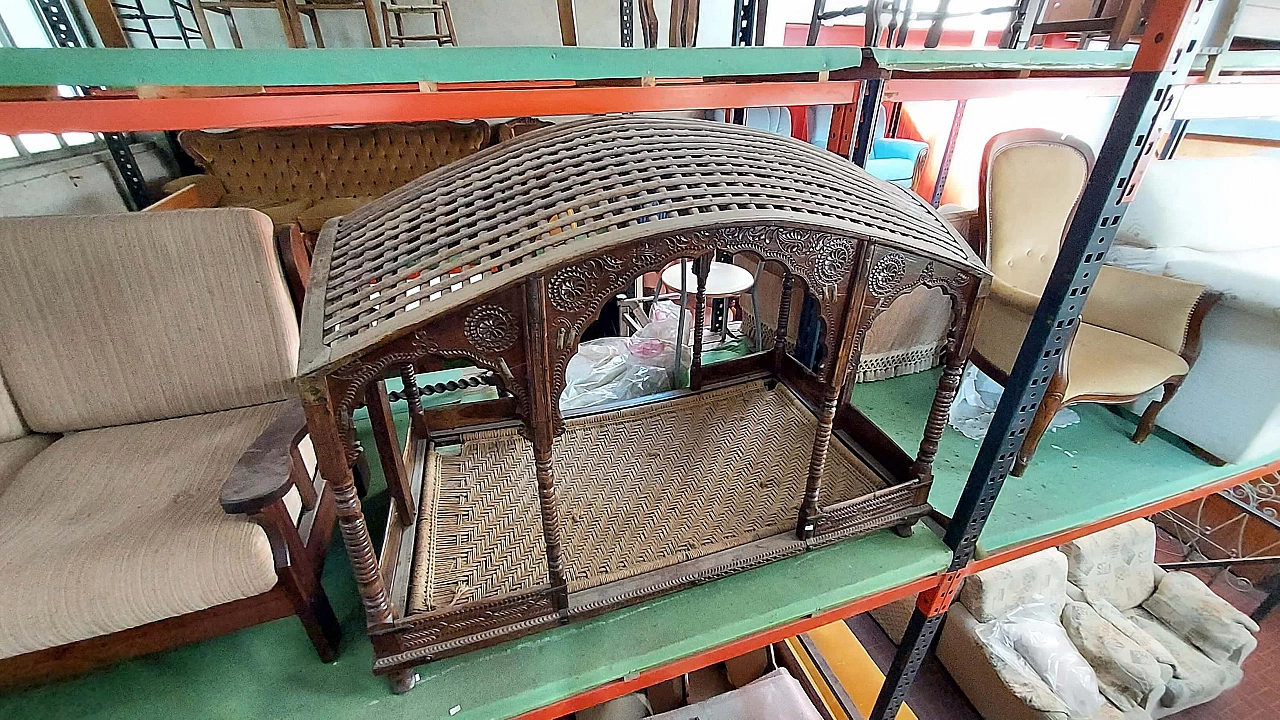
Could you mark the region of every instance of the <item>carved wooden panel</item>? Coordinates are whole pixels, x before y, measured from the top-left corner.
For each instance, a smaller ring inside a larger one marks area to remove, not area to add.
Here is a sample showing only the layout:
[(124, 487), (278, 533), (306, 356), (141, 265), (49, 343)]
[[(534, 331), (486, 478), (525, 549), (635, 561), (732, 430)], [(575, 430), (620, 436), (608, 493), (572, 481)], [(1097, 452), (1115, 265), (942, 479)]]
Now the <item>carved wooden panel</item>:
[(351, 415), (368, 384), (398, 373), (398, 369), (427, 356), (465, 359), (492, 372), (495, 384), (515, 397), (522, 418), (529, 418), (528, 384), (525, 375), (526, 364), (523, 345), (520, 341), (524, 319), (523, 296), (516, 287), (430, 324), (364, 355), (330, 374), (329, 382), (336, 409), (337, 423), (349, 461), (355, 462), (362, 452), (355, 439)]
[(849, 375), (855, 375), (865, 337), (875, 319), (901, 297), (920, 287), (940, 289), (951, 301), (952, 310), (948, 337), (958, 328), (963, 328), (965, 315), (980, 285), (980, 279), (949, 266), (890, 247), (874, 245), (867, 260), (868, 271), (866, 277), (867, 290), (861, 308), (854, 308), (854, 351), (850, 359)]

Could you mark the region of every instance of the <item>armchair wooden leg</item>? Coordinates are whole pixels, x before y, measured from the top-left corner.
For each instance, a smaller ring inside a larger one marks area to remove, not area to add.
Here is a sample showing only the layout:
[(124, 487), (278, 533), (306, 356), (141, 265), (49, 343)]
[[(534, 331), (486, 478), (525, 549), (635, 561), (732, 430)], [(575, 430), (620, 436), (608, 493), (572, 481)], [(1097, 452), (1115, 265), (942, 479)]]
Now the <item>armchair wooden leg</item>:
[(1027, 431), (1011, 472), (1013, 476), (1021, 477), (1035, 453), (1038, 443), (1050, 424), (1054, 416), (1061, 407), (1061, 396), (1048, 393), (1040, 404), (1030, 426)]
[(1163, 395), (1159, 401), (1151, 402), (1143, 412), (1132, 438), (1132, 442), (1139, 444), (1143, 443), (1149, 436), (1153, 430), (1157, 416), (1166, 404), (1174, 397), (1182, 382), (1183, 378), (1165, 382)]
[(340, 624), (323, 588), (317, 582), (309, 597), (294, 598), (295, 610), (306, 632), (322, 662), (329, 663), (337, 659), (342, 633)]

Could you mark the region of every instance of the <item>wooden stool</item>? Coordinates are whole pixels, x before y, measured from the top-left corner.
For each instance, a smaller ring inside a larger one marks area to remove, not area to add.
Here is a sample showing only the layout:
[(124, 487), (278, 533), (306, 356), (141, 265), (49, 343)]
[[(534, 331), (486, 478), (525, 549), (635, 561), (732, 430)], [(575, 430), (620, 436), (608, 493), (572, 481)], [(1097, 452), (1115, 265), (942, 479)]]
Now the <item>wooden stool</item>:
[[(756, 278), (751, 272), (741, 267), (730, 263), (712, 262), (709, 269), (704, 292), (705, 297), (712, 300), (721, 299), (734, 302), (741, 293), (753, 288)], [(696, 293), (698, 282), (692, 265), (686, 261), (668, 266), (660, 275), (662, 284), (684, 294)], [(729, 327), (729, 308), (725, 307), (724, 317), (720, 327), (720, 344), (723, 345), (730, 336)], [(755, 342), (760, 343), (759, 330)]]
[[(448, 4), (445, 0), (413, 5), (398, 5), (393, 2), (382, 2), (381, 6), (387, 46), (405, 46), (406, 41), (436, 42), (440, 46), (451, 45), (456, 47), (455, 32)], [(403, 18), (405, 14), (430, 15), (435, 25), (435, 32), (427, 34), (406, 35), (403, 26)], [(391, 27), (394, 20), (394, 33)]]

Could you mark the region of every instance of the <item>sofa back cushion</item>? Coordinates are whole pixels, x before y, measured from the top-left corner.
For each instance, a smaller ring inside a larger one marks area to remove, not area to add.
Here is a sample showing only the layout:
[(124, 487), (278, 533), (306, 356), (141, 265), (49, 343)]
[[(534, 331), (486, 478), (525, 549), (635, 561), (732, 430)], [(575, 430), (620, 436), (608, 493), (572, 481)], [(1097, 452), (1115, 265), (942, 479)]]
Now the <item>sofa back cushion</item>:
[(1105, 600), (1121, 611), (1127, 611), (1139, 605), (1151, 595), (1156, 586), (1154, 559), (1156, 538), (1154, 524), (1144, 519), (1140, 518), (1078, 539), (1060, 546), (1068, 561), (1068, 580), (1090, 597)]
[(1059, 251), (1061, 240), (1089, 174), (1093, 159), (1086, 145), (1073, 138), (1033, 129), (1003, 133), (992, 138), (986, 148), (980, 182), (979, 215), (985, 229), (988, 265), (995, 276), (1019, 290), (1038, 296), (1042, 293)]
[(27, 434), (25, 425), (9, 392), (2, 373), (0, 376), (0, 443), (20, 438)]
[(226, 191), (223, 205), (261, 207), (299, 200), (315, 201), (332, 198), (378, 197), (424, 174), (480, 150), (489, 142), (490, 128), (483, 120), (467, 123), (440, 122), (372, 125), (345, 128), (317, 127), (236, 130), (227, 132), (185, 131), (178, 136), (181, 145), (207, 173), (221, 181)]
[(39, 432), (62, 432), (196, 414), (282, 400), (292, 395), (298, 348), (298, 325), (274, 248), (271, 220), (254, 210), (229, 208), (112, 215), (0, 218), (0, 338), (0, 362), (17, 405), (30, 428)]
[(1153, 162), (1147, 169), (1134, 199), (1127, 210), (1117, 232), (1116, 241), (1126, 245), (1151, 248), (1183, 247), (1208, 252), (1242, 251), (1280, 247), (1280, 234), (1276, 233), (1275, 183), (1280, 174), (1280, 158), (1251, 156), (1236, 158), (1192, 158)]
[(984, 570), (966, 578), (959, 594), (959, 600), (978, 621), (986, 623), (1006, 615), (1021, 606), (1033, 603), (1046, 603), (1054, 608), (1052, 615), (1056, 617), (1066, 602), (1067, 572), (1066, 558), (1056, 549), (1051, 548)]

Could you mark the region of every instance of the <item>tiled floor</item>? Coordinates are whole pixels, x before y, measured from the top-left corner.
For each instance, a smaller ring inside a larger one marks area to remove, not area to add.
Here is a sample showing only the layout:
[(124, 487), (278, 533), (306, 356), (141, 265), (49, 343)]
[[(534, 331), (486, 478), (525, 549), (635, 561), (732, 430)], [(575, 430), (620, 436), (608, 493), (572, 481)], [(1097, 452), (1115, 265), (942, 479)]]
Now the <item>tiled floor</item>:
[[(1280, 720), (1280, 640), (1280, 608), (1261, 623), (1257, 649), (1245, 661), (1243, 682), (1210, 702), (1184, 711), (1174, 716), (1181, 720)], [(921, 720), (976, 720), (980, 717), (935, 657), (930, 657), (922, 667), (920, 674), (908, 694), (907, 703)], [(886, 670), (895, 652), (894, 645), (872, 618), (865, 614), (849, 619), (850, 626), (882, 671)], [(1263, 592), (1256, 590), (1245, 592), (1239, 590), (1222, 577), (1215, 578), (1212, 571), (1195, 571), (1221, 596), (1246, 613), (1251, 612), (1263, 598)], [(1182, 559), (1175, 540), (1161, 533), (1157, 550), (1157, 561), (1168, 562)]]

